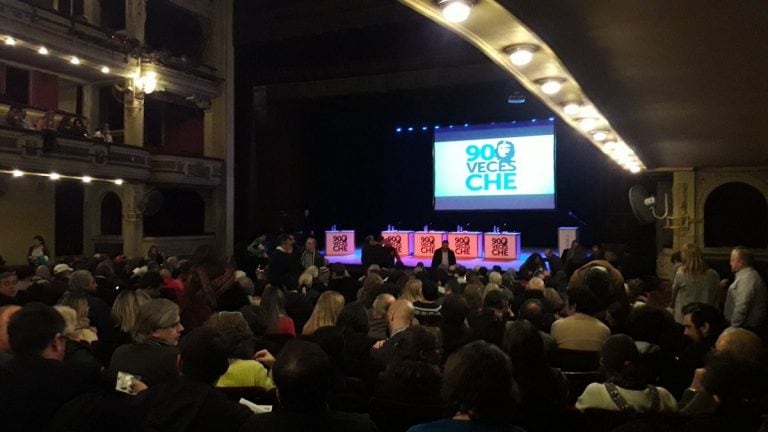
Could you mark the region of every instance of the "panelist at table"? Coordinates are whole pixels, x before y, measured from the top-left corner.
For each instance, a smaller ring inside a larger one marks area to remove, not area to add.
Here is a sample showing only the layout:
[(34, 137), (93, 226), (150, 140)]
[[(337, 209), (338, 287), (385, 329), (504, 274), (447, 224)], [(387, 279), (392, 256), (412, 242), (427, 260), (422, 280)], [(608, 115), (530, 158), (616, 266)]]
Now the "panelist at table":
[(435, 269), (441, 265), (452, 266), (456, 264), (456, 256), (454, 252), (450, 249), (448, 240), (443, 240), (441, 248), (436, 250), (433, 255), (431, 267)]

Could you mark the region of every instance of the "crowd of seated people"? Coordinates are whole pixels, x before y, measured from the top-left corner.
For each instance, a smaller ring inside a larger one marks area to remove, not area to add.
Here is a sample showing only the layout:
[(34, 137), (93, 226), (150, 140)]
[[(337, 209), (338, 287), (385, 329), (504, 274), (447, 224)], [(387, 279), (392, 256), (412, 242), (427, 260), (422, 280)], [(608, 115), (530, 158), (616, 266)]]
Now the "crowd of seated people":
[[(731, 253), (732, 284), (711, 273), (695, 245), (685, 245), (672, 285), (673, 295), (669, 305), (636, 300), (619, 267), (575, 248), (564, 261), (550, 251), (526, 261), (522, 272), (438, 264), (434, 268), (372, 265), (356, 270), (318, 258), (315, 240), (309, 238), (303, 251), (292, 236), (281, 235), (273, 249), (262, 239), (253, 249), (266, 265), (247, 271), (209, 246), (202, 246), (188, 259), (165, 257), (156, 247), (140, 258), (104, 255), (0, 269), (0, 414), (4, 431), (50, 430), (73, 431), (464, 431), (759, 430), (768, 411), (768, 370), (765, 365), (766, 288), (748, 249), (737, 247)], [(712, 294), (714, 282), (729, 286), (725, 299)]]

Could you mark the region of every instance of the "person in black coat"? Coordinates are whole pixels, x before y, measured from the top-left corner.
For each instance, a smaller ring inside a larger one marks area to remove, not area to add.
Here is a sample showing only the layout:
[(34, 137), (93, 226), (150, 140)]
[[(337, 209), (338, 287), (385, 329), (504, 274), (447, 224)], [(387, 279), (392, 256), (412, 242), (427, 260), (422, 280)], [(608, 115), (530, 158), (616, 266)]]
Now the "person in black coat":
[(441, 248), (436, 250), (433, 256), (431, 266), (434, 269), (447, 262), (448, 266), (452, 266), (456, 264), (456, 257), (454, 251), (450, 250), (449, 243), (447, 240), (443, 240)]
[(269, 261), (267, 278), (270, 284), (277, 286), (284, 286), (295, 285), (299, 276), (304, 270), (299, 259), (298, 254), (294, 253), (294, 247), (289, 236), (284, 234), (280, 236), (278, 240), (280, 244), (270, 256)]

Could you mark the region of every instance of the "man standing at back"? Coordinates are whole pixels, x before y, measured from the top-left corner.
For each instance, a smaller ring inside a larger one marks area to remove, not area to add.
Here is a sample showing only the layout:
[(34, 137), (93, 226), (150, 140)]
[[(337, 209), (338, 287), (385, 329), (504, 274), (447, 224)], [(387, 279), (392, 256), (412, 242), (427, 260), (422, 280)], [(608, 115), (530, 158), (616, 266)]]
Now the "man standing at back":
[(740, 327), (753, 331), (759, 335), (763, 334), (763, 326), (766, 320), (768, 295), (765, 283), (753, 266), (754, 257), (751, 251), (743, 247), (736, 247), (730, 254), (730, 266), (735, 275), (735, 279), (728, 289), (724, 313), (726, 320), (734, 327)]

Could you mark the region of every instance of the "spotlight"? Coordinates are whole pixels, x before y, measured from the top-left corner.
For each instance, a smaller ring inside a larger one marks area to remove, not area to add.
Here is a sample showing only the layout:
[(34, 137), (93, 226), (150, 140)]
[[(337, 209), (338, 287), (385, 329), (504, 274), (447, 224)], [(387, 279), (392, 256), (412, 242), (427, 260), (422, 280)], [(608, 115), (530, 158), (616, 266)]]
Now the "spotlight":
[(16, 41), (13, 37), (9, 36), (6, 36), (4, 40), (5, 45), (13, 46), (16, 45)]
[(519, 66), (523, 66), (527, 65), (532, 61), (534, 54), (539, 48), (538, 46), (530, 44), (520, 44), (518, 45), (513, 45), (505, 49), (505, 51), (509, 56), (510, 60), (514, 65)]
[(83, 176), (82, 178), (82, 182), (85, 183), (90, 183), (92, 182), (92, 178), (89, 176)]
[(596, 127), (597, 123), (597, 119), (593, 118), (583, 118), (578, 121), (578, 122), (582, 129), (586, 131), (590, 131), (594, 129)]
[(38, 53), (42, 55), (48, 55), (49, 53), (48, 49), (46, 47), (42, 46), (38, 49)]
[(455, 23), (460, 23), (467, 20), (471, 12), (471, 8), (472, 4), (471, 0), (438, 0), (438, 5), (442, 10), (443, 16), (447, 21)]
[(641, 171), (641, 167), (637, 165), (632, 165), (629, 169), (630, 172), (634, 174), (638, 173)]
[(427, 131), (428, 129), (428, 127), (426, 126), (422, 126), (421, 130), (423, 131)]
[(49, 175), (50, 180), (58, 180), (61, 178), (60, 174), (53, 172), (52, 171)]
[(562, 85), (564, 81), (563, 79), (555, 78), (549, 78), (540, 81), (539, 84), (542, 92), (548, 95), (553, 95), (558, 93), (562, 89)]
[(570, 102), (566, 104), (565, 104), (563, 108), (564, 112), (568, 115), (571, 116), (575, 116), (579, 114), (582, 108), (580, 104), (575, 102)]
[(123, 184), (125, 182), (121, 179), (115, 179), (114, 182), (118, 186)]
[(106, 66), (102, 66), (100, 70), (103, 74), (109, 74), (110, 72), (110, 68)]
[(403, 129), (401, 128), (403, 127), (398, 127), (394, 130), (398, 133), (401, 133)]
[(76, 56), (72, 56), (69, 61), (70, 63), (74, 65), (78, 65), (81, 64), (81, 60), (77, 57)]
[(24, 174), (24, 172), (20, 170), (16, 169), (12, 171), (12, 176), (15, 177), (22, 177)]

